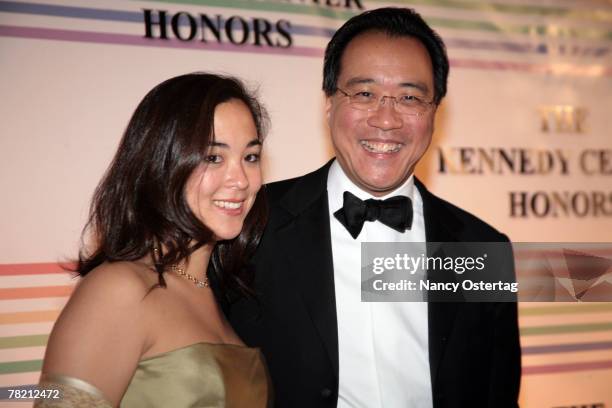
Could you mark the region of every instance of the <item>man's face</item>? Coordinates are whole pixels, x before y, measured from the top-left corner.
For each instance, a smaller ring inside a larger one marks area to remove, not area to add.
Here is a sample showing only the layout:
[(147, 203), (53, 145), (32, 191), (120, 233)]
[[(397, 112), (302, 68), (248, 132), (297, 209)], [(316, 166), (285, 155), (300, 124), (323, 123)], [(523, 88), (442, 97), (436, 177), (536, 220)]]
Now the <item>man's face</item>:
[[(357, 186), (375, 196), (382, 196), (401, 186), (412, 173), (416, 164), (428, 148), (433, 131), (433, 121), (436, 107), (432, 106), (423, 114), (419, 116), (397, 113), (393, 101), (387, 98), (374, 111), (357, 110), (349, 104), (349, 98), (339, 91), (327, 98), (326, 107), (327, 117), (336, 156), (345, 173)], [(403, 94), (417, 95), (424, 100), (431, 101), (434, 95), (432, 64), (427, 50), (420, 41), (409, 37), (390, 37), (384, 33), (368, 32), (355, 37), (348, 45), (342, 57), (337, 87), (351, 94), (355, 92), (371, 92), (381, 95), (397, 96)]]

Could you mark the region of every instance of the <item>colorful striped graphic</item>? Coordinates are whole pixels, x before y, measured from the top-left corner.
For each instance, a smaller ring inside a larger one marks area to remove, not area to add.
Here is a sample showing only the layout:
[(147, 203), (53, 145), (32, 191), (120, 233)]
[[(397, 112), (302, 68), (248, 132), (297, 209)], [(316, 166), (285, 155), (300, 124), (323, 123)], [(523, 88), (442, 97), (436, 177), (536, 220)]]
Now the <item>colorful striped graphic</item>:
[[(21, 382), (23, 378), (37, 379), (41, 368), (44, 351), (52, 325), (75, 285), (64, 285), (65, 278), (72, 279), (72, 272), (66, 272), (60, 264), (43, 263), (39, 264), (26, 264), (0, 265), (0, 390), (13, 386), (27, 387), (35, 384)], [(523, 359), (523, 375), (541, 375), (612, 369), (612, 303), (532, 304), (520, 304), (521, 336)], [(35, 287), (4, 288), (8, 279), (17, 278), (32, 282), (52, 276), (59, 285)], [(44, 309), (39, 309), (39, 302), (45, 298), (53, 298)], [(32, 332), (32, 324), (42, 324), (38, 331)], [(585, 335), (595, 339), (585, 342)]]
[[(555, 7), (481, 3), (458, 1), (421, 1), (400, 1), (408, 6), (425, 5), (440, 8), (449, 16), (428, 15), (429, 7), (423, 11), (428, 22), (441, 31), (449, 49), (452, 67), (458, 69), (468, 69), (523, 72), (528, 74), (587, 77), (612, 77), (610, 61), (612, 34), (608, 23), (612, 18), (610, 11), (589, 9), (577, 10)], [(271, 1), (230, 1), (196, 0), (190, 1), (151, 1), (151, 10), (183, 5), (200, 6), (205, 13), (207, 7), (228, 9), (229, 16), (238, 9), (247, 11), (264, 11), (276, 13), (288, 13), (298, 19), (313, 15), (330, 18), (319, 22), (324, 26), (292, 20), (291, 33), (294, 38), (293, 47), (280, 48), (195, 41), (184, 41), (174, 38), (163, 40), (144, 37), (143, 14), (140, 3), (121, 2), (120, 6), (126, 10), (27, 2), (0, 1), (0, 13), (6, 13), (0, 24), (0, 37), (6, 37), (145, 47), (154, 47), (311, 57), (321, 58), (326, 43), (340, 22), (352, 16), (355, 12), (308, 5)], [(11, 24), (11, 16), (43, 16), (52, 19), (71, 19), (95, 22), (129, 23), (124, 33), (35, 26), (24, 24)], [(564, 19), (560, 24), (536, 23), (537, 19), (551, 16)], [(528, 24), (518, 24), (509, 17), (526, 14), (532, 22)], [(452, 11), (459, 9), (474, 13), (473, 18), (455, 17)], [(567, 58), (567, 62), (550, 63), (548, 59), (538, 59), (550, 55)], [(468, 53), (486, 51), (486, 56), (475, 58)], [(371, 9), (379, 2), (365, 2)], [(188, 21), (180, 20), (179, 26), (189, 25)], [(174, 9), (168, 13), (178, 13), (182, 9)], [(252, 30), (252, 22), (247, 22)], [(491, 18), (492, 12), (497, 18)], [(499, 53), (495, 59), (490, 58)]]
[(65, 304), (77, 281), (74, 277), (74, 273), (64, 269), (70, 265), (54, 263), (40, 263), (38, 264), (6, 264), (0, 265), (0, 395), (6, 395), (1, 391), (11, 387), (34, 384), (42, 366), (42, 360), (50, 331), (62, 308)]
[(170, 39), (162, 41), (153, 41), (144, 37), (135, 35), (111, 33), (102, 33), (72, 30), (66, 30), (35, 28), (27, 28), (12, 26), (0, 26), (0, 36), (40, 39), (79, 42), (152, 47), (193, 49), (203, 49), (213, 51), (224, 51), (263, 54), (271, 54), (297, 56), (322, 57), (324, 51), (318, 48), (294, 46), (288, 49), (276, 48), (267, 48), (248, 45), (239, 46), (230, 43), (224, 44), (204, 44), (197, 42), (186, 42), (175, 39)]

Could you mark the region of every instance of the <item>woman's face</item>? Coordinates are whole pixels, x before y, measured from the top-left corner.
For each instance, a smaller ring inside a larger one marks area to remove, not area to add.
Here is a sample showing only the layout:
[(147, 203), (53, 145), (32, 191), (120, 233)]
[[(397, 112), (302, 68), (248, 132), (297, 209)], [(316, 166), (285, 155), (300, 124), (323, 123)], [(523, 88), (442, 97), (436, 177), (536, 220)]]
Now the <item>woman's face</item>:
[(231, 100), (217, 106), (214, 113), (214, 140), (207, 153), (206, 161), (194, 170), (186, 183), (185, 192), (187, 202), (191, 210), (201, 222), (213, 231), (216, 240), (225, 240), (235, 238), (241, 231), (245, 218), (252, 206), (262, 183), (260, 162), (261, 144), (257, 136), (257, 131), (251, 112), (243, 102), (238, 100)]

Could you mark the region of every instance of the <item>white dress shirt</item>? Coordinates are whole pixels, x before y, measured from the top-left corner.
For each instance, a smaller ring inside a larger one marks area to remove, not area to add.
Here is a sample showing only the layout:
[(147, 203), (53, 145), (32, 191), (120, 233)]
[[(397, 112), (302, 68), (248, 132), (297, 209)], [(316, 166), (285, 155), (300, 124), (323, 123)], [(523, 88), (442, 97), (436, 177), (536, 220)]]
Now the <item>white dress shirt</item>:
[[(375, 197), (362, 190), (350, 181), (336, 160), (330, 167), (327, 183), (338, 329), (339, 371), (338, 408), (404, 408), (419, 407), (428, 408), (433, 406), (428, 346), (427, 302), (361, 302), (361, 242), (426, 242), (422, 199), (414, 184), (413, 175), (400, 187), (384, 197)], [(384, 199), (398, 195), (408, 196), (413, 202), (413, 221), (411, 229), (403, 233), (394, 230), (377, 221), (365, 223), (356, 240), (332, 214), (343, 206), (343, 191), (348, 191), (363, 200), (371, 198)]]

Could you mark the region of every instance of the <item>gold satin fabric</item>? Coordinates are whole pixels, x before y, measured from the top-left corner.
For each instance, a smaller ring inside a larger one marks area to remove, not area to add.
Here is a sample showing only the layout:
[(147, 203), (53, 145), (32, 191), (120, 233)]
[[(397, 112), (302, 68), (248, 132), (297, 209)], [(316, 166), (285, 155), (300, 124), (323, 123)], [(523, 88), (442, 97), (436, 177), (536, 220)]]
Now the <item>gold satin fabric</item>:
[(271, 386), (263, 357), (259, 349), (227, 344), (198, 343), (141, 360), (120, 404), (121, 408), (205, 408), (217, 408), (221, 407), (234, 408), (259, 408), (270, 407)]

